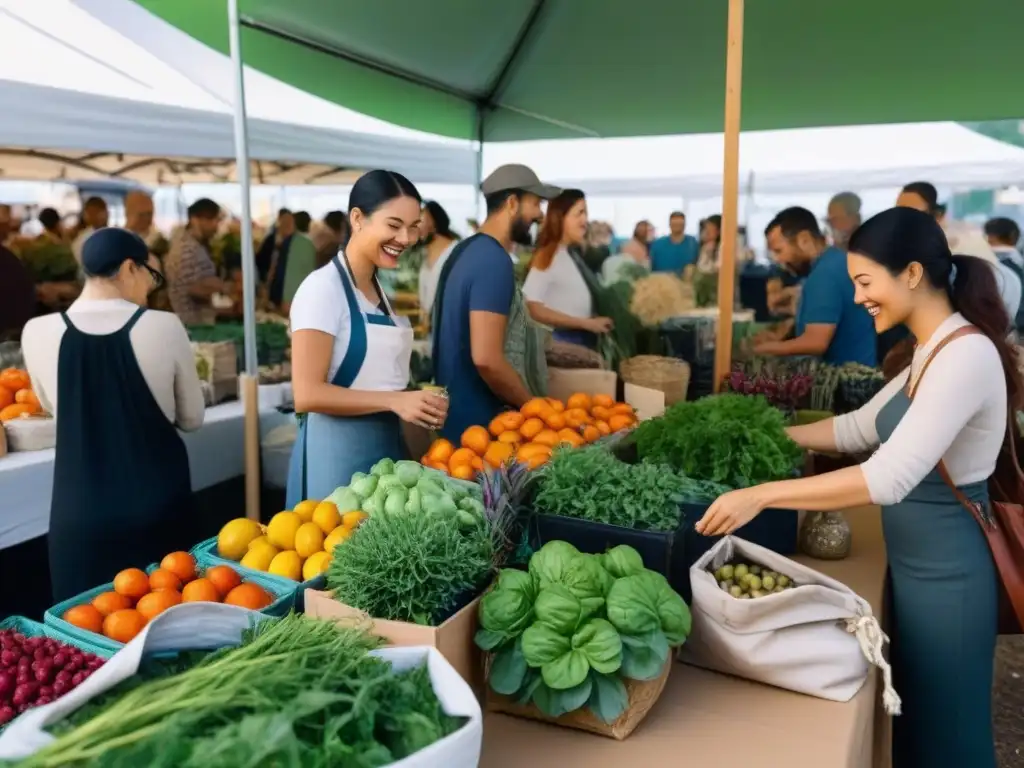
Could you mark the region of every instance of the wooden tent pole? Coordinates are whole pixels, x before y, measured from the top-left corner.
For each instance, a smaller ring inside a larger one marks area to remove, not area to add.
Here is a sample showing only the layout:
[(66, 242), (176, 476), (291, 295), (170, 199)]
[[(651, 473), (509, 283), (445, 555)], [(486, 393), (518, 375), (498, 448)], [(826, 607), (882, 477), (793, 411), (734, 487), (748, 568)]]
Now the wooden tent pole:
[(724, 155), (722, 219), (718, 286), (718, 317), (714, 374), (714, 387), (716, 392), (720, 390), (731, 368), (733, 308), (735, 299), (739, 180), (739, 144), (741, 121), (741, 109), (744, 0), (728, 0), (727, 51), (724, 129)]

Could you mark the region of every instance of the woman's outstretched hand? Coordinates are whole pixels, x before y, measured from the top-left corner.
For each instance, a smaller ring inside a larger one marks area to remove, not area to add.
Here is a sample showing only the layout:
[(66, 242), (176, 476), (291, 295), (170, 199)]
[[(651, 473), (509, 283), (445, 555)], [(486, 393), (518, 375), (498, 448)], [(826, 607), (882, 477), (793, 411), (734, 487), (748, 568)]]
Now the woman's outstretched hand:
[(697, 532), (707, 536), (731, 534), (757, 516), (764, 508), (758, 488), (754, 487), (732, 491), (719, 496), (696, 525)]
[(432, 392), (424, 390), (411, 391), (395, 393), (392, 411), (404, 421), (432, 430), (440, 429), (444, 424), (448, 410), (448, 399)]

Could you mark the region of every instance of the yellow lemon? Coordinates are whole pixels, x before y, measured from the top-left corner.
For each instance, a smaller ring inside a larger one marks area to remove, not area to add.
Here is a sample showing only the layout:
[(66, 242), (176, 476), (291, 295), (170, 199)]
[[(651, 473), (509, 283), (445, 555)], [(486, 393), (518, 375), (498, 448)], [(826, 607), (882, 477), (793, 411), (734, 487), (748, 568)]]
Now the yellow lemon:
[(297, 504), (292, 511), (299, 516), (303, 523), (312, 522), (313, 514), (319, 502), (314, 500), (306, 500)]
[(341, 524), (342, 519), (336, 505), (332, 502), (328, 501), (324, 501), (317, 506), (313, 514), (313, 521), (318, 525), (325, 535), (330, 533)]
[(268, 546), (273, 547), (266, 535), (264, 534), (251, 541), (248, 546), (248, 551), (252, 551), (254, 549), (258, 547), (264, 546)]
[(301, 525), (295, 535), (295, 551), (303, 558), (307, 558), (318, 552), (323, 551), (324, 535), (318, 525), (312, 522), (306, 522)]
[(312, 579), (324, 573), (327, 569), (330, 562), (330, 555), (326, 552), (322, 551), (314, 554), (307, 559), (302, 568), (302, 575), (304, 582)]
[(334, 547), (338, 544), (348, 539), (352, 534), (352, 529), (344, 526), (339, 526), (328, 535), (324, 541), (323, 548), (326, 553), (333, 553)]
[(345, 513), (342, 517), (342, 525), (347, 528), (353, 529), (369, 516), (361, 511), (351, 511)]
[(250, 549), (242, 559), (240, 564), (244, 567), (263, 572), (267, 572), (273, 560), (278, 554), (278, 550), (267, 542)]
[(271, 520), (267, 528), (267, 537), (270, 543), (281, 550), (295, 549), (295, 535), (302, 523), (300, 517), (293, 512), (285, 511), (276, 514)]
[(224, 525), (218, 534), (217, 543), (217, 551), (220, 556), (231, 560), (238, 561), (244, 556), (251, 542), (262, 535), (262, 529), (256, 521), (245, 518), (239, 518), (231, 521)]
[(296, 581), (301, 581), (302, 577), (303, 561), (296, 551), (283, 551), (276, 555), (271, 562), (268, 569), (269, 573)]

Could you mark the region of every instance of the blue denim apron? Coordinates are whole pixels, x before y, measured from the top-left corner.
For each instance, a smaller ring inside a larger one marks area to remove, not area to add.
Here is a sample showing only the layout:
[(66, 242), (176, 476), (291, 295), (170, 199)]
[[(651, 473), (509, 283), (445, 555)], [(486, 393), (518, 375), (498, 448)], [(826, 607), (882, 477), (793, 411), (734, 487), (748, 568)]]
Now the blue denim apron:
[[(998, 612), (997, 573), (986, 538), (974, 517), (960, 504), (935, 468), (902, 502), (882, 508), (882, 521), (889, 566), (889, 585), (892, 603), (890, 656), (895, 688), (902, 698), (903, 714), (893, 719), (893, 768), (996, 768), (992, 722), (991, 695)], [(876, 431), (883, 442), (891, 436), (912, 402), (902, 389), (883, 407), (876, 418)], [(987, 482), (959, 486), (964, 495), (977, 502), (988, 503)]]
[[(324, 499), (340, 486), (347, 485), (355, 472), (366, 472), (382, 458), (402, 459), (406, 454), (400, 421), (396, 414), (387, 412), (351, 417), (311, 413), (300, 416), (301, 421), (289, 468), (286, 503), (289, 510), (304, 499)], [(397, 323), (384, 298), (388, 313), (381, 315), (364, 312), (358, 303), (355, 284), (337, 256), (332, 260), (343, 284), (351, 322), (349, 344), (341, 364), (331, 381), (334, 386), (357, 389), (374, 387), (360, 386), (360, 381), (366, 378), (370, 366), (395, 365), (396, 339), (389, 334), (404, 334), (396, 343), (404, 345), (404, 351), (398, 354), (400, 367), (404, 353), (405, 381), (396, 383), (396, 392), (407, 384), (412, 330)]]

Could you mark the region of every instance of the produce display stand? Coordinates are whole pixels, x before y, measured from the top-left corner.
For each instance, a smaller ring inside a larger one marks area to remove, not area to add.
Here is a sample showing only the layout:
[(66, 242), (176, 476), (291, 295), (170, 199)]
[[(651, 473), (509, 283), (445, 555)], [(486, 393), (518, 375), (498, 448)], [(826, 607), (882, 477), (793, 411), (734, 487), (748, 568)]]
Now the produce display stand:
[[(661, 698), (638, 729), (626, 740), (621, 742), (497, 713), (486, 714), (481, 768), (506, 768), (586, 765), (590, 768), (683, 765), (755, 765), (761, 768), (888, 768), (888, 720), (881, 712), (877, 669), (872, 670), (863, 688), (847, 703), (825, 701), (676, 663)], [(853, 553), (843, 561), (817, 561), (800, 555), (794, 558), (848, 585), (870, 603), (876, 614), (881, 616), (886, 565), (879, 510), (875, 506), (851, 510), (847, 514), (853, 533)]]

